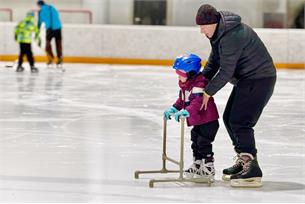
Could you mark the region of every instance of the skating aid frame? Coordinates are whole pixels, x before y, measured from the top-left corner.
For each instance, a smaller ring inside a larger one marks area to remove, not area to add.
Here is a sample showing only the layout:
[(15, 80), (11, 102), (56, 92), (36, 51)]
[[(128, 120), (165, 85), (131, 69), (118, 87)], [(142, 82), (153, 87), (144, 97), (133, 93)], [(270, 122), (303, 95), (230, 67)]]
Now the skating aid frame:
[[(189, 182), (202, 183), (206, 183), (210, 186), (213, 180), (212, 178), (207, 177), (199, 178), (187, 178), (183, 177), (184, 163), (184, 130), (185, 118), (181, 117), (180, 120), (180, 134), (181, 138), (180, 145), (180, 161), (177, 161), (167, 156), (166, 149), (167, 127), (167, 120), (168, 119), (164, 118), (163, 127), (163, 143), (162, 164), (162, 169), (160, 170), (137, 171), (134, 173), (135, 179), (138, 179), (140, 174), (147, 174), (160, 173), (164, 174), (171, 173), (179, 173), (179, 177), (177, 178), (152, 179), (149, 182), (149, 187), (154, 187), (154, 183), (167, 182)], [(179, 166), (179, 170), (168, 170), (166, 167), (166, 161), (168, 161), (178, 165)]]

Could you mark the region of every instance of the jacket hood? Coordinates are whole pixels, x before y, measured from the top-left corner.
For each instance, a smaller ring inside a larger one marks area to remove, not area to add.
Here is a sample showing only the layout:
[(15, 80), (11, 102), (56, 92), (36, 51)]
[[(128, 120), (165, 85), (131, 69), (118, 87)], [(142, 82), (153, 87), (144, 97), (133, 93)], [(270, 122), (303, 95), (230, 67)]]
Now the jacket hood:
[(221, 17), (219, 23), (218, 27), (216, 32), (217, 32), (215, 36), (213, 36), (212, 41), (217, 41), (227, 32), (231, 30), (237, 26), (241, 24), (241, 17), (238, 15), (231, 12), (225, 11), (219, 11)]
[(26, 22), (29, 22), (34, 23), (35, 19), (33, 16), (25, 16), (27, 17), (23, 20)]
[(180, 80), (179, 82), (179, 86), (181, 89), (190, 90), (191, 90), (194, 85), (195, 84), (199, 83), (204, 80), (204, 78), (202, 74), (202, 72), (200, 72), (194, 76), (186, 81), (187, 82), (183, 83)]

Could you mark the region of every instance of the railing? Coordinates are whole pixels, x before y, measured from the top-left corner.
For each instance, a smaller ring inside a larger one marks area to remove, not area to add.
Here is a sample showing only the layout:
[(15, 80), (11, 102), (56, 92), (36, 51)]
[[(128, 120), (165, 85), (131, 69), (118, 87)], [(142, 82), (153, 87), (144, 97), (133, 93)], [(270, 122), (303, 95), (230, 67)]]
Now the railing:
[[(61, 14), (65, 14), (63, 13), (68, 14), (83, 14), (88, 16), (88, 23), (91, 24), (92, 24), (92, 18), (93, 20), (92, 16), (93, 16), (91, 11), (90, 10), (78, 9), (58, 9), (58, 12)], [(37, 9), (33, 9), (32, 11), (37, 12), (38, 14), (39, 10)], [(62, 22), (66, 21), (62, 18), (60, 19), (64, 21)]]
[(78, 9), (76, 10), (72, 9), (74, 10), (70, 9), (59, 9), (58, 11), (61, 13), (80, 13), (87, 14), (89, 17), (89, 24), (92, 24), (92, 12), (90, 10), (86, 10)]
[(9, 21), (11, 21), (12, 23), (13, 19), (13, 10), (9, 8), (0, 8), (0, 12), (7, 12), (9, 16)]

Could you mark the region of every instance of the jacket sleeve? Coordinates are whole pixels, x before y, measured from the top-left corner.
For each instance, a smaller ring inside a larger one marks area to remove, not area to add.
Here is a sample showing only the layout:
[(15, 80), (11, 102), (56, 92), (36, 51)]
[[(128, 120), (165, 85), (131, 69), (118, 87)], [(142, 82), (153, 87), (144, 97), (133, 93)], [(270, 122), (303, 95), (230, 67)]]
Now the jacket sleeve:
[(228, 36), (224, 36), (221, 40), (219, 45), (220, 47), (220, 67), (218, 72), (205, 88), (205, 91), (208, 95), (213, 96), (219, 90), (228, 82), (230, 81), (233, 76), (238, 61), (242, 51), (240, 39), (235, 35), (234, 37), (232, 34)]
[(18, 24), (15, 28), (15, 36), (19, 34), (20, 30), (20, 24), (22, 23), (18, 23)]
[(38, 19), (38, 29), (40, 29), (40, 28), (42, 24), (42, 23), (46, 23), (47, 20), (48, 22), (48, 16), (47, 9), (44, 7), (43, 6), (39, 12)]
[(198, 114), (202, 105), (203, 95), (204, 87), (206, 83), (206, 80), (205, 80), (198, 83), (193, 87), (192, 92), (192, 99), (190, 100), (190, 104), (185, 109), (189, 112), (190, 116)]
[(174, 107), (178, 110), (180, 111), (183, 107), (182, 92), (180, 89), (179, 93), (179, 97), (173, 105), (173, 107)]
[(203, 76), (207, 79), (211, 80), (217, 72), (219, 69), (220, 64), (219, 61), (219, 54), (217, 48), (214, 48), (216, 47), (212, 45), (212, 49), (206, 65), (205, 66), (202, 72)]
[(42, 11), (40, 10), (38, 13), (38, 28), (40, 29), (42, 23), (41, 14)]

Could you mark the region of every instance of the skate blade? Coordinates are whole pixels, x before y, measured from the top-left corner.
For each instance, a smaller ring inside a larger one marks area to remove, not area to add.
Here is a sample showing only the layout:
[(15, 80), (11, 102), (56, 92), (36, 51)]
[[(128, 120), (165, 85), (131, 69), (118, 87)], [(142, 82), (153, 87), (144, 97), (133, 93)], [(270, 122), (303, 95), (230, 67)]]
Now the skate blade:
[(240, 187), (251, 188), (262, 187), (263, 183), (262, 185), (261, 177), (252, 177), (254, 178), (244, 179), (234, 179), (230, 181), (230, 185), (233, 187)]
[(222, 179), (224, 181), (230, 181), (231, 175), (223, 174)]
[(190, 179), (194, 178), (195, 173), (190, 173), (184, 172), (184, 174), (183, 174), (186, 179)]
[(53, 64), (47, 64), (47, 69), (51, 69), (55, 67), (54, 66)]
[(197, 183), (213, 183), (215, 181), (214, 176), (206, 176), (194, 175), (194, 182)]
[(62, 64), (58, 64), (57, 63), (56, 68), (62, 71), (63, 72), (65, 72), (65, 69), (64, 69)]

